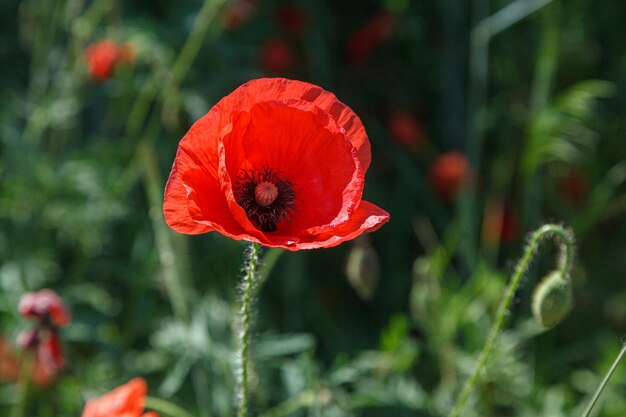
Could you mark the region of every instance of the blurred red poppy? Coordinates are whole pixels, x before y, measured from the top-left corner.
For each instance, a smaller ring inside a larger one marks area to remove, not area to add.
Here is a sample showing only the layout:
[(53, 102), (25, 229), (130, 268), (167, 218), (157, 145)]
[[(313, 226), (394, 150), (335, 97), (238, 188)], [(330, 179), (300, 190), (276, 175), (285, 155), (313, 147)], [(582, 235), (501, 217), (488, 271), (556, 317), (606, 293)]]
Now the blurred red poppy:
[(395, 142), (404, 147), (413, 151), (423, 145), (426, 136), (422, 125), (414, 116), (409, 113), (401, 111), (398, 111), (391, 114), (389, 121), (389, 127), (390, 133)]
[(92, 44), (85, 50), (84, 56), (91, 78), (97, 81), (103, 81), (112, 77), (117, 63), (129, 63), (133, 61), (135, 57), (135, 53), (131, 46), (127, 44), (120, 44), (111, 40), (103, 40)]
[(71, 315), (68, 309), (56, 293), (49, 289), (44, 289), (37, 292), (29, 292), (22, 295), (18, 306), (18, 310), (21, 315), (26, 318), (36, 319), (43, 323), (49, 323), (55, 326), (62, 327), (68, 325), (71, 320)]
[(306, 10), (300, 7), (292, 5), (286, 5), (276, 9), (275, 20), (278, 26), (285, 32), (293, 36), (298, 36), (302, 34), (308, 22), (309, 16)]
[(577, 205), (582, 204), (586, 198), (589, 192), (589, 177), (584, 171), (577, 169), (572, 169), (561, 179), (560, 186), (561, 194), (571, 202)]
[(284, 248), (292, 251), (335, 246), (360, 234), (376, 230), (389, 219), (389, 213), (362, 199), (365, 173), (370, 163), (370, 143), (359, 117), (332, 94), (315, 85), (279, 78), (265, 78), (248, 82), (223, 99), (191, 127), (180, 143), (165, 191), (164, 208), (165, 219), (169, 226), (180, 233), (195, 234), (217, 231), (234, 239), (257, 242), (267, 246)]
[(292, 46), (286, 41), (279, 39), (272, 39), (264, 43), (261, 49), (260, 66), (266, 72), (273, 74), (284, 74), (290, 71), (294, 65), (295, 55)]
[(350, 33), (346, 41), (346, 58), (349, 64), (362, 64), (366, 62), (373, 50), (385, 41), (392, 33), (396, 24), (396, 17), (392, 14), (385, 12), (378, 12), (372, 17), (361, 27)]
[(463, 185), (469, 183), (472, 175), (469, 163), (465, 156), (461, 152), (452, 151), (444, 154), (438, 157), (430, 168), (429, 179), (431, 184), (440, 197), (445, 201), (449, 202), (453, 200), (457, 197), (458, 193)]
[(234, 30), (237, 29), (250, 19), (256, 9), (257, 0), (229, 0), (221, 15), (221, 21), (224, 27), (230, 30)]
[(483, 226), (483, 236), (486, 241), (493, 244), (501, 242), (508, 243), (514, 241), (519, 238), (521, 231), (521, 224), (518, 216), (513, 206), (509, 203), (496, 202), (492, 202), (487, 204), (484, 217)]
[(142, 378), (134, 378), (125, 384), (98, 398), (88, 401), (82, 414), (82, 417), (158, 417), (157, 413), (152, 411), (144, 413), (145, 402), (147, 393), (147, 382)]

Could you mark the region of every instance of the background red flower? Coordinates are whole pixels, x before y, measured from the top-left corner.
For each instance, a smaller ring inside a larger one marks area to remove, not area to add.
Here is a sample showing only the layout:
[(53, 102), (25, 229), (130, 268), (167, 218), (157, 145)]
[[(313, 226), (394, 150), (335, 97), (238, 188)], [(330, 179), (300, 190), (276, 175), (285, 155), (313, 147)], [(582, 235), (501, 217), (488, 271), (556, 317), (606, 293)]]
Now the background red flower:
[(125, 384), (98, 398), (90, 400), (85, 407), (81, 417), (158, 417), (158, 414), (154, 412), (143, 413), (145, 405), (145, 401), (147, 393), (147, 382), (142, 378), (134, 378)]
[(461, 152), (452, 151), (439, 156), (434, 162), (430, 169), (429, 178), (431, 184), (439, 196), (445, 201), (450, 202), (456, 198), (463, 184), (470, 182), (472, 174), (469, 163), (465, 156)]
[(104, 40), (91, 44), (85, 51), (84, 56), (91, 78), (97, 81), (104, 81), (112, 77), (116, 66), (120, 62), (125, 63), (129, 63), (133, 61), (135, 57), (135, 52), (131, 46), (126, 44), (120, 44), (111, 40)]
[(294, 65), (295, 59), (295, 54), (291, 45), (286, 41), (279, 39), (271, 39), (264, 43), (261, 49), (260, 64), (261, 68), (265, 71), (272, 74), (284, 74), (290, 71)]
[[(181, 141), (165, 192), (164, 211), (167, 224), (181, 233), (193, 234), (217, 231), (232, 238), (258, 242), (264, 245), (292, 250), (330, 247), (369, 231), (374, 231), (390, 218), (387, 212), (361, 199), (365, 173), (370, 163), (370, 145), (362, 123), (352, 110), (330, 93), (314, 85), (303, 82), (277, 78), (255, 80), (248, 82), (223, 99), (195, 124)], [(270, 193), (270, 205), (256, 194), (258, 187), (266, 187), (261, 191)]]

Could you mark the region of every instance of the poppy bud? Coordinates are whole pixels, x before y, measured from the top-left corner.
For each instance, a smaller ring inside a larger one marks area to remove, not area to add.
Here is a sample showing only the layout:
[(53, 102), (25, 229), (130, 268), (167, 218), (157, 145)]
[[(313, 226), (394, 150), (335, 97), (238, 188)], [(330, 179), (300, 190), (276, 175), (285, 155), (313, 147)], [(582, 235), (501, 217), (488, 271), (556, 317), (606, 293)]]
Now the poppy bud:
[(553, 271), (545, 277), (537, 286), (534, 291), (532, 299), (532, 311), (535, 318), (538, 323), (547, 328), (555, 327), (568, 313), (571, 309), (573, 300), (570, 278), (559, 271)]
[(360, 298), (366, 300), (371, 298), (378, 284), (379, 265), (377, 253), (367, 242), (359, 241), (351, 250), (348, 256), (346, 267), (346, 274), (349, 282), (356, 291)]

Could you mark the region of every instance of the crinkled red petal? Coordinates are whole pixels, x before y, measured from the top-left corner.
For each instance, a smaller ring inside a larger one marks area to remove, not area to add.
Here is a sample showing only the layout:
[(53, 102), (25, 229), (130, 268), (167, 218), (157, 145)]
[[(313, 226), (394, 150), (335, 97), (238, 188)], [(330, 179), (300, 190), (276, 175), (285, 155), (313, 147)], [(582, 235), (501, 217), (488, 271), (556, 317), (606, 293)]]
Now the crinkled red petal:
[(298, 242), (285, 245), (275, 244), (276, 242), (267, 243), (266, 246), (274, 247), (278, 247), (292, 251), (333, 247), (341, 243), (355, 238), (365, 232), (373, 232), (389, 221), (389, 213), (373, 204), (362, 200), (360, 205), (349, 220), (345, 223), (331, 231), (317, 235), (304, 236)]
[[(221, 112), (227, 114), (236, 111), (249, 111), (254, 104), (266, 101), (279, 101), (289, 99), (298, 99), (312, 103), (332, 116), (338, 126), (345, 130), (345, 134), (356, 150), (363, 172), (367, 171), (371, 161), (370, 144), (364, 127), (359, 117), (347, 106), (337, 99), (335, 95), (315, 85), (305, 82), (280, 78), (262, 78), (249, 81), (238, 88), (219, 102), (210, 112)], [(217, 129), (221, 130), (226, 122)]]

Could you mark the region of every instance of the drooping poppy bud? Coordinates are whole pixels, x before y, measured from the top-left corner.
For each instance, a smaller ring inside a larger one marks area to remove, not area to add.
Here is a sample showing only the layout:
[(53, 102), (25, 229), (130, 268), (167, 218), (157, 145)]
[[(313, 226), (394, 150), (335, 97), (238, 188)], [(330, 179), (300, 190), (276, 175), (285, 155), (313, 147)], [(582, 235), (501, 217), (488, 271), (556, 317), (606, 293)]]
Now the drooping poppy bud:
[(571, 279), (559, 271), (553, 271), (541, 280), (535, 289), (532, 298), (532, 312), (537, 322), (546, 328), (550, 328), (555, 326), (568, 314), (571, 309), (573, 301), (571, 283)]
[(378, 256), (376, 252), (363, 235), (357, 239), (347, 258), (346, 267), (346, 274), (349, 282), (356, 291), (361, 299), (368, 300), (372, 297), (378, 285), (379, 271), (379, 267)]

